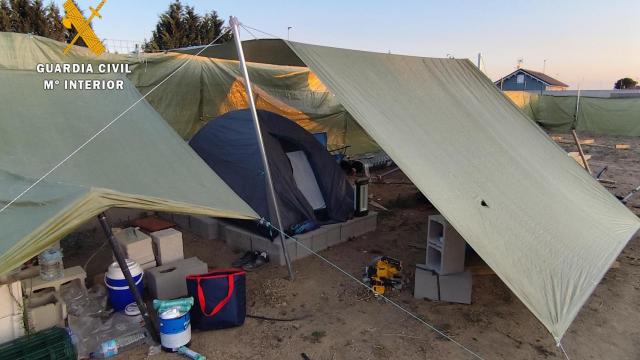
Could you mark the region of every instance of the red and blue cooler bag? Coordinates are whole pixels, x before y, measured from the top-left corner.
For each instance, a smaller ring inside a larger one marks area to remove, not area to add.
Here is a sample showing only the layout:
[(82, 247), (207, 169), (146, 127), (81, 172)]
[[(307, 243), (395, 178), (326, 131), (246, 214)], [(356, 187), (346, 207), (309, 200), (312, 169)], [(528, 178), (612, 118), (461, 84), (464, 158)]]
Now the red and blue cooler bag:
[(188, 294), (194, 298), (195, 302), (190, 312), (191, 316), (191, 324), (194, 329), (205, 330), (222, 329), (243, 325), (246, 314), (246, 272), (240, 269), (220, 269), (205, 274), (193, 275), (188, 275), (186, 279)]

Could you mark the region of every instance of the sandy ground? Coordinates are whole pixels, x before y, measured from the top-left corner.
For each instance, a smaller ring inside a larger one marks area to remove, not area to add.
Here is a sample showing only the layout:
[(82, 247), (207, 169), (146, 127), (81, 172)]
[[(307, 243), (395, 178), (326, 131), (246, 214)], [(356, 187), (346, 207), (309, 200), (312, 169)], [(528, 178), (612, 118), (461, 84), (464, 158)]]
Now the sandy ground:
[[(373, 298), (356, 283), (318, 258), (309, 257), (293, 263), (297, 278), (295, 282), (286, 281), (286, 268), (270, 265), (248, 274), (248, 314), (276, 317), (309, 317), (299, 321), (273, 322), (248, 318), (243, 326), (233, 329), (193, 333), (191, 348), (204, 354), (211, 359), (300, 359), (303, 352), (313, 359), (473, 359), (469, 353), (387, 303)], [(413, 265), (424, 261), (424, 250), (409, 244), (423, 244), (426, 231), (426, 216), (436, 211), (419, 196), (415, 187), (399, 172), (385, 179), (390, 184), (372, 184), (370, 190), (375, 200), (389, 207), (392, 211), (380, 213), (377, 231), (324, 251), (320, 254), (360, 279), (363, 268), (373, 257), (383, 254), (401, 259), (405, 265), (406, 286), (400, 291), (389, 294), (393, 300), (486, 359), (560, 359), (564, 358), (547, 331), (496, 275), (474, 276), (472, 305), (463, 305), (413, 299)], [(565, 336), (563, 343), (571, 359), (640, 359), (640, 353), (640, 276), (640, 242), (637, 236), (627, 246), (618, 259), (620, 266), (609, 271), (582, 310)], [(617, 181), (612, 193), (622, 195), (640, 183), (640, 140), (633, 138), (596, 136), (597, 145), (632, 144), (632, 150), (616, 150), (609, 148), (586, 146), (585, 151), (593, 156), (590, 162), (595, 172), (607, 164), (608, 170), (603, 178)], [(237, 256), (220, 241), (204, 241), (185, 231), (185, 256), (199, 256), (212, 268), (225, 267)], [(109, 261), (110, 252), (104, 247), (89, 266), (89, 272), (96, 272)], [(121, 355), (119, 359), (146, 359), (147, 347), (141, 346)], [(640, 193), (628, 206), (635, 214), (640, 214)], [(177, 355), (164, 353), (149, 358), (158, 360), (181, 358)], [(575, 151), (575, 145), (560, 144), (569, 151)], [(572, 138), (563, 134), (565, 141)]]

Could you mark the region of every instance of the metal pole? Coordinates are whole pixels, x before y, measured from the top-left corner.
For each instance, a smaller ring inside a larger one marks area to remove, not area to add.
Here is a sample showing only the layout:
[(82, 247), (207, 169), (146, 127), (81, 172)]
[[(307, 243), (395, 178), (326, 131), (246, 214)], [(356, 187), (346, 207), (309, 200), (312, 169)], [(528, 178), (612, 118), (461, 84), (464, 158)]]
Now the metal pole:
[(248, 72), (246, 65), (239, 33), (239, 20), (235, 17), (231, 15), (229, 23), (233, 31), (233, 35), (237, 50), (241, 69), (245, 82), (245, 87), (250, 109), (254, 124), (262, 160), (265, 171), (267, 189), (270, 194), (270, 197), (276, 217), (276, 221), (279, 231), (278, 233), (288, 271), (290, 280), (294, 280), (294, 275), (284, 237), (280, 231), (285, 231), (283, 229), (272, 179), (259, 122)]
[(144, 320), (146, 327), (154, 341), (159, 342), (159, 336), (156, 329), (157, 329), (154, 318), (150, 317), (146, 306), (136, 286), (132, 276), (126, 263), (124, 254), (111, 230), (111, 228), (107, 220), (105, 212), (98, 214), (98, 218), (102, 228), (112, 249), (117, 262), (127, 281), (129, 287), (134, 296), (137, 305)]

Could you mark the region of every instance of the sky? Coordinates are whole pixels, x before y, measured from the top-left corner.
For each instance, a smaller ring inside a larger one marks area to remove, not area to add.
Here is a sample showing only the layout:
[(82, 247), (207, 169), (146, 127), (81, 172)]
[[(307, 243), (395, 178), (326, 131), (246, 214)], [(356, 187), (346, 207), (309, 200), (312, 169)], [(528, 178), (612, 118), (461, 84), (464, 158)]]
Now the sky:
[[(182, 0), (183, 4), (191, 5), (200, 13), (216, 10), (224, 20), (233, 14), (244, 24), (283, 38), (287, 38), (287, 27), (291, 26), (290, 39), (295, 41), (364, 50), (431, 57), (444, 57), (469, 58), (476, 64), (478, 52), (482, 53), (483, 62), (481, 68), (493, 81), (515, 70), (518, 59), (523, 59), (523, 67), (546, 73), (570, 85), (572, 89), (610, 89), (615, 81), (623, 76), (640, 80), (640, 0), (525, 1), (515, 0), (468, 1), (462, 0), (420, 1), (344, 0), (304, 1)], [(141, 41), (150, 37), (160, 14), (168, 8), (170, 0), (107, 0), (101, 12), (104, 18), (93, 20), (93, 27), (101, 39)], [(100, 0), (77, 0), (81, 10), (96, 5)], [(252, 38), (251, 34), (241, 33), (243, 40)], [(64, 0), (54, 0), (61, 6)]]

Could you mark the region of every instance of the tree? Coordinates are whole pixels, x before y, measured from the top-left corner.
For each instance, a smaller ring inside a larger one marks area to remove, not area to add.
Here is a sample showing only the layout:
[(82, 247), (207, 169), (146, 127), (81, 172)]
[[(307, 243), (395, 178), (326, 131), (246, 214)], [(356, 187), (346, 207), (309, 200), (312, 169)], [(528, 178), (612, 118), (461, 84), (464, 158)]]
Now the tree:
[(614, 89), (634, 89), (638, 83), (638, 82), (628, 77), (626, 77), (618, 80), (614, 85)]
[(11, 9), (9, 4), (7, 0), (1, 0), (0, 3), (0, 31), (6, 32), (11, 31)]
[[(176, 0), (170, 4), (168, 10), (160, 15), (156, 26), (152, 33), (151, 39), (145, 42), (144, 47), (145, 51), (150, 51), (165, 50), (187, 46), (202, 45), (208, 44), (215, 39), (222, 33), (225, 22), (218, 17), (217, 12), (213, 11), (203, 16), (197, 14), (194, 8), (190, 6), (183, 6), (180, 0)], [(220, 42), (228, 41), (232, 38), (225, 35)]]
[[(67, 30), (62, 24), (62, 19), (59, 8), (52, 2), (45, 7), (42, 0), (0, 0), (0, 31), (26, 33), (47, 37), (60, 41), (64, 41), (68, 38), (75, 36), (75, 30)], [(77, 45), (84, 45), (84, 42), (79, 41)]]
[(64, 27), (61, 20), (60, 10), (55, 3), (51, 2), (46, 9), (46, 15), (47, 37), (59, 41), (65, 41), (65, 35), (67, 31)]

